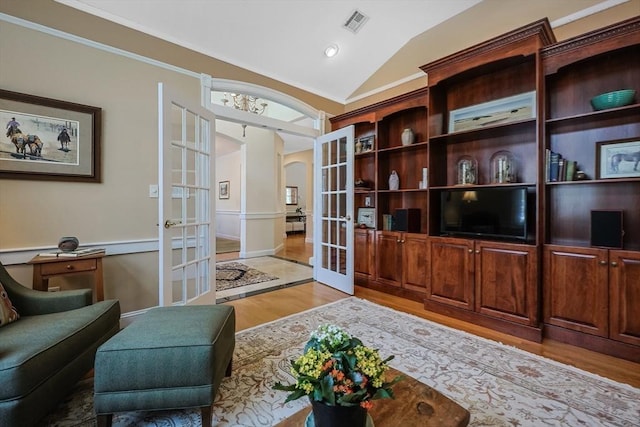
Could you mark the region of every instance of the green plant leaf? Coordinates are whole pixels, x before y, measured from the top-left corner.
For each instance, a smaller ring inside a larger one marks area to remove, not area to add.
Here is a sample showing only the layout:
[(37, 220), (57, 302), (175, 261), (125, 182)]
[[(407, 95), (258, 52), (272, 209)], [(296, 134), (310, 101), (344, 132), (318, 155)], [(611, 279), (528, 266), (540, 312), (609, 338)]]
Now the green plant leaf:
[(292, 391), (296, 390), (296, 388), (295, 384), (289, 385), (285, 385), (279, 382), (278, 382), (274, 384), (273, 389), (277, 390), (286, 391)]
[(295, 391), (288, 396), (285, 400), (285, 403), (295, 400), (306, 395), (307, 394), (303, 391), (305, 390), (297, 389)]
[(331, 405), (335, 405), (335, 394), (333, 390), (334, 382), (333, 377), (327, 374), (320, 382), (321, 392), (323, 401)]

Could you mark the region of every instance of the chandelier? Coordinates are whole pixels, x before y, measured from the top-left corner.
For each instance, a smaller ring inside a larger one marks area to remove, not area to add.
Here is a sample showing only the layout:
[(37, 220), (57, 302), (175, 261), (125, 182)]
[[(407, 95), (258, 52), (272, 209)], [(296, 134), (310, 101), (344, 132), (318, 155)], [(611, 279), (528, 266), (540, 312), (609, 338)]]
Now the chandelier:
[[(230, 93), (224, 93), (224, 98), (221, 100), (224, 106), (230, 107), (255, 114), (260, 115), (265, 112), (267, 106), (267, 102), (259, 102), (259, 98), (249, 95)], [(246, 124), (242, 124), (244, 138), (246, 135)], [(227, 105), (230, 103), (231, 101), (231, 105)]]

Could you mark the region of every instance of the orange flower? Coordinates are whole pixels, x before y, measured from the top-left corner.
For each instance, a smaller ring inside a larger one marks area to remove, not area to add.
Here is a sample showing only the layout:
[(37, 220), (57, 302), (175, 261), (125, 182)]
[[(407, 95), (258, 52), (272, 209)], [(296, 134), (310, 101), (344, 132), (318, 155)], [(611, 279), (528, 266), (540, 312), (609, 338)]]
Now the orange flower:
[(370, 410), (371, 409), (373, 405), (372, 401), (362, 401), (361, 403), (360, 401), (360, 406), (365, 409), (368, 410)]
[(330, 369), (333, 364), (334, 360), (332, 359), (330, 359), (323, 365), (322, 370), (324, 371)]
[(343, 380), (345, 375), (344, 374), (343, 372), (336, 369), (333, 369), (331, 373), (332, 376), (339, 381), (341, 381)]

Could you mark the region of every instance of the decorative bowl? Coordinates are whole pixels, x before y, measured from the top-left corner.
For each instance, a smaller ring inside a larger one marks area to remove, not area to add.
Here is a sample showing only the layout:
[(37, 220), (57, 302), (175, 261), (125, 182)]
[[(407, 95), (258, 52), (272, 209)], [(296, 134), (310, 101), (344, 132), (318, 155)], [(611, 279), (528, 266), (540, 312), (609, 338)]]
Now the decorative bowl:
[(60, 238), (58, 245), (58, 247), (61, 251), (65, 252), (69, 252), (73, 251), (78, 248), (79, 242), (79, 241), (77, 237), (67, 236), (69, 237), (64, 237)]
[(632, 103), (635, 95), (636, 91), (631, 89), (625, 89), (601, 94), (596, 96), (591, 99), (591, 104), (595, 110), (603, 110), (628, 105)]

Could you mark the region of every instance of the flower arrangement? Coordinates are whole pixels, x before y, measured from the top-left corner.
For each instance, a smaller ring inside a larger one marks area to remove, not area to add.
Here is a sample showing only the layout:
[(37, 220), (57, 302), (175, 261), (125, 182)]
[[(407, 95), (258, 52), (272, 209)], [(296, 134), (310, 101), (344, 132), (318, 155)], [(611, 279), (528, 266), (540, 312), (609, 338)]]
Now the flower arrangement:
[(291, 391), (284, 403), (306, 396), (313, 401), (318, 401), (331, 406), (359, 406), (368, 410), (373, 406), (371, 400), (394, 397), (391, 386), (402, 378), (398, 376), (389, 382), (385, 382), (385, 372), (389, 369), (388, 362), (394, 358), (394, 355), (383, 360), (380, 356), (378, 350), (365, 346), (358, 338), (350, 336), (346, 331), (334, 325), (322, 325), (312, 333), (310, 339), (305, 346), (303, 354), (297, 359), (291, 361), (291, 371), (296, 380), (295, 384), (287, 385), (277, 382), (273, 388), (277, 390)]

